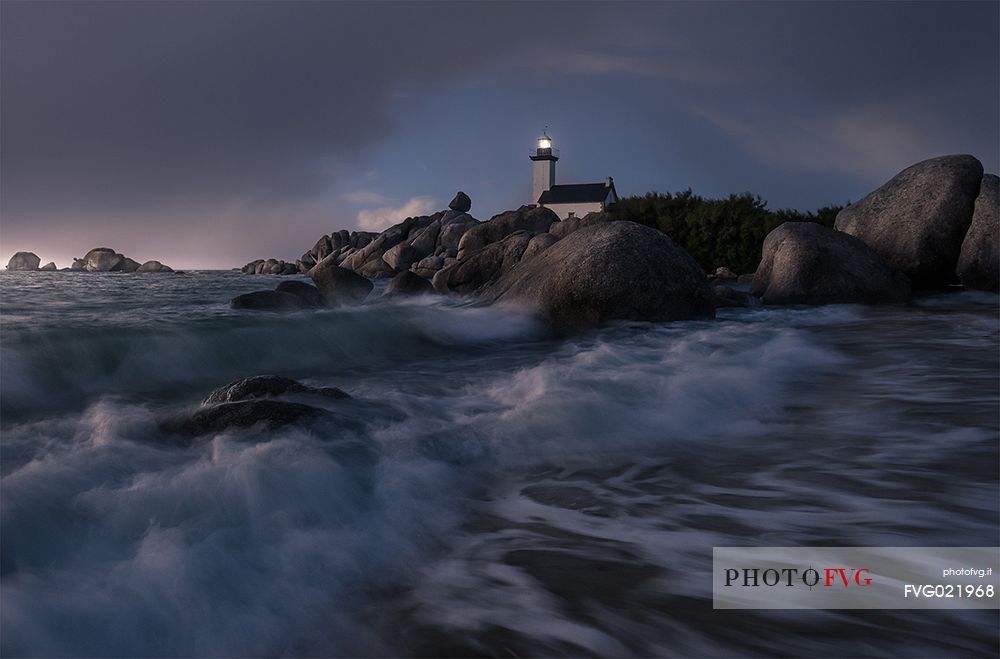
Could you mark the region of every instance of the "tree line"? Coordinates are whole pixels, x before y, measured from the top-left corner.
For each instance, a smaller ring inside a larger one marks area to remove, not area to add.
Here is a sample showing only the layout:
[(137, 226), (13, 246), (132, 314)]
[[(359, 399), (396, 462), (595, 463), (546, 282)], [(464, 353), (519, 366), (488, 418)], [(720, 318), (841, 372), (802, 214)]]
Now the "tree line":
[(630, 220), (660, 230), (685, 249), (710, 273), (720, 266), (726, 266), (737, 273), (746, 273), (755, 271), (760, 260), (763, 240), (769, 232), (784, 222), (815, 222), (832, 228), (841, 206), (825, 206), (814, 212), (803, 212), (788, 209), (770, 210), (761, 196), (750, 193), (732, 194), (723, 199), (707, 199), (695, 194), (689, 189), (674, 194), (649, 192), (645, 195), (622, 198), (608, 211), (617, 219)]

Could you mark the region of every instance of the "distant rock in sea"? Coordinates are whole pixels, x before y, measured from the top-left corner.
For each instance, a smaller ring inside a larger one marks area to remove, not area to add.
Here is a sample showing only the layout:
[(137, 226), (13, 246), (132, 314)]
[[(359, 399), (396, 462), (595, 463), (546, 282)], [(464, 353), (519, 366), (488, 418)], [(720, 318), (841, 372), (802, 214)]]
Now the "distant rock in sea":
[(31, 271), (38, 270), (41, 259), (35, 254), (31, 252), (17, 252), (10, 259), (6, 268), (13, 271)]

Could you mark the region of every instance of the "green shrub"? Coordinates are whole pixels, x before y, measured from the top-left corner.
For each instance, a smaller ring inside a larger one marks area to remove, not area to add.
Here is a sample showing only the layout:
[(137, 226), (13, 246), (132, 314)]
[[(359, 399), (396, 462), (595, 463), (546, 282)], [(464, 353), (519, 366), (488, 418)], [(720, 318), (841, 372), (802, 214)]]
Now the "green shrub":
[(660, 230), (685, 249), (710, 273), (720, 266), (726, 266), (738, 273), (754, 272), (760, 260), (763, 240), (770, 231), (786, 221), (809, 221), (832, 227), (840, 206), (829, 206), (807, 213), (788, 209), (772, 211), (761, 197), (750, 193), (734, 194), (724, 199), (706, 199), (693, 193), (689, 189), (678, 193), (649, 193), (645, 195), (623, 198), (609, 211), (617, 219), (629, 220)]

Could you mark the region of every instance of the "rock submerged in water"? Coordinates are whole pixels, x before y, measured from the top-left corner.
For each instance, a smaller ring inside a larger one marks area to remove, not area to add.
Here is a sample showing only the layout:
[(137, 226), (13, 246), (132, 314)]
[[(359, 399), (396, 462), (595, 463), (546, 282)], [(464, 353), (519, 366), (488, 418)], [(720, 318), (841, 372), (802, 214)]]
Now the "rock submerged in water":
[(275, 290), (281, 292), (292, 294), (300, 298), (307, 306), (314, 307), (321, 307), (325, 305), (323, 296), (317, 287), (302, 281), (296, 280), (281, 281), (277, 286)]
[(995, 175), (989, 174), (983, 177), (979, 194), (975, 203), (972, 221), (963, 242), (957, 268), (957, 274), (962, 284), (967, 288), (994, 291), (1000, 290), (1000, 179)]
[(291, 424), (322, 420), (335, 424), (339, 419), (323, 409), (300, 403), (265, 399), (223, 403), (201, 408), (188, 415), (179, 416), (162, 423), (163, 430), (188, 437), (221, 432), (233, 427), (244, 428), (261, 424), (267, 428), (272, 429)]
[(914, 288), (935, 288), (949, 285), (956, 280), (955, 272), (964, 238), (972, 220), (974, 206), (983, 176), (983, 165), (971, 155), (952, 155), (930, 159), (908, 167), (882, 186), (838, 213), (835, 224), (837, 230), (859, 238), (884, 259), (889, 266), (901, 271), (911, 279)]
[(39, 269), (40, 259), (37, 255), (31, 252), (17, 252), (10, 259), (5, 269), (15, 271), (33, 271)]
[(230, 306), (234, 309), (268, 311), (290, 311), (304, 309), (311, 307), (301, 297), (287, 292), (274, 290), (275, 291), (257, 291), (240, 295), (232, 299)]
[(242, 379), (230, 383), (211, 392), (203, 401), (204, 405), (232, 402), (291, 394), (312, 394), (334, 399), (341, 399), (350, 398), (349, 394), (336, 387), (328, 387), (318, 388), (310, 387), (290, 378), (271, 375), (262, 375)]
[(629, 221), (600, 222), (577, 230), (534, 257), (522, 262), (480, 293), (481, 301), (538, 312), (558, 329), (569, 329), (596, 325), (609, 320), (671, 321), (714, 317), (714, 299), (704, 272), (694, 259), (662, 232)]
[(868, 304), (903, 302), (910, 298), (910, 281), (904, 274), (892, 268), (871, 248), (853, 236), (809, 222), (785, 222), (767, 235), (762, 248), (762, 259), (755, 275), (751, 293), (768, 305), (857, 303)]
[(342, 418), (326, 410), (296, 401), (273, 400), (277, 396), (290, 395), (296, 396), (309, 395), (332, 399), (349, 399), (350, 395), (335, 387), (316, 388), (307, 386), (295, 380), (278, 376), (263, 375), (237, 380), (217, 389), (209, 394), (198, 409), (174, 416), (160, 424), (164, 431), (190, 438), (211, 433), (217, 433), (232, 428), (245, 428), (258, 425), (271, 429), (293, 424), (310, 423), (319, 421), (339, 427), (357, 427), (357, 421), (346, 417)]

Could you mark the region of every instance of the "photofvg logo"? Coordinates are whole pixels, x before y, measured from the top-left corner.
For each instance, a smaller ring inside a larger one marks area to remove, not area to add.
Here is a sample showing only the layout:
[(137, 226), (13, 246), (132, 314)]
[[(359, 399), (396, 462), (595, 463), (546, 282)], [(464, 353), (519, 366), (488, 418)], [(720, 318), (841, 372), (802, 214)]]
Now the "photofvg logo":
[(752, 547), (716, 547), (713, 551), (713, 608), (852, 609), (1000, 608), (1000, 548), (994, 547)]
[(789, 567), (781, 568), (767, 568), (753, 567), (740, 569), (736, 568), (726, 568), (725, 586), (757, 587), (762, 585), (769, 587), (783, 585), (787, 587), (805, 586), (811, 589), (815, 587), (834, 587), (841, 585), (848, 587), (854, 585), (863, 587), (870, 585), (872, 581), (870, 568), (864, 567), (826, 567), (818, 570), (810, 566), (804, 570)]

